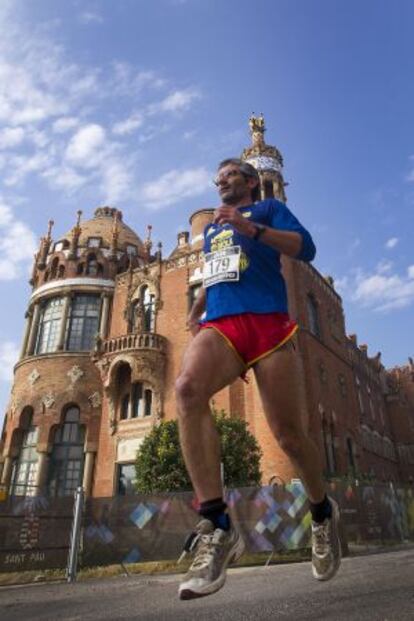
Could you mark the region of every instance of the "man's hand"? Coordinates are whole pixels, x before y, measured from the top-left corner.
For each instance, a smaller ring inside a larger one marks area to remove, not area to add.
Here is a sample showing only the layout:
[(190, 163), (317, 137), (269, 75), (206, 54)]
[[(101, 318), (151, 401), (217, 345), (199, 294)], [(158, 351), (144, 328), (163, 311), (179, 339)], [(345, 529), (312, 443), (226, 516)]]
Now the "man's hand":
[(248, 237), (253, 237), (256, 231), (255, 227), (249, 220), (244, 217), (236, 207), (222, 205), (215, 210), (214, 217), (214, 223), (221, 225), (225, 224), (229, 224), (242, 235), (246, 235)]

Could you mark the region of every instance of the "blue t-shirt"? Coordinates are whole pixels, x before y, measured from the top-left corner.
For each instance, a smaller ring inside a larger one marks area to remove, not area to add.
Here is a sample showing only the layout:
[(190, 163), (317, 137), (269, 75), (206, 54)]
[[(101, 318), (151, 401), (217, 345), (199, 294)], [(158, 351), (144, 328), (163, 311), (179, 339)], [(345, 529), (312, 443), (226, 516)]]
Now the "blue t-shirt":
[[(285, 281), (281, 273), (280, 253), (269, 246), (240, 234), (228, 224), (222, 226), (211, 223), (206, 226), (204, 232), (204, 252), (207, 253), (233, 246), (241, 246), (239, 281), (219, 282), (206, 288), (207, 301), (205, 321), (216, 319), (220, 317), (251, 312), (256, 313), (287, 312), (287, 297)], [(314, 258), (316, 251), (311, 235), (283, 203), (275, 199), (267, 199), (239, 209), (243, 216), (256, 223), (260, 223), (278, 230), (299, 232), (302, 237), (302, 248), (296, 259), (309, 262)]]

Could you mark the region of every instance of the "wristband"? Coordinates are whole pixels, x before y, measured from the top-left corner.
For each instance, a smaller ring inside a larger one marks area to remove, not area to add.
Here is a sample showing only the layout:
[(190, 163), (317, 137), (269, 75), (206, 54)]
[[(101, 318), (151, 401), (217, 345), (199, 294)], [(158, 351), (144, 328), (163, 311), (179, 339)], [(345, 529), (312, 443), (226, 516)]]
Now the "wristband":
[(256, 231), (252, 239), (256, 241), (258, 241), (261, 236), (263, 235), (266, 230), (267, 227), (265, 225), (261, 224), (254, 224)]

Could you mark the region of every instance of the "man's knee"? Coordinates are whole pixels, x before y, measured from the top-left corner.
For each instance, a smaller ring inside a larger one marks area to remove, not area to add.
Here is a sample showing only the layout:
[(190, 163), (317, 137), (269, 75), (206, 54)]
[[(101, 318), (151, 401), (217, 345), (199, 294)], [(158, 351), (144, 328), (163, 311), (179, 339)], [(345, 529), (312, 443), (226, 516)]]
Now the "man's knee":
[(302, 453), (304, 445), (306, 438), (302, 431), (297, 430), (293, 429), (288, 429), (284, 430), (280, 430), (277, 434), (277, 438), (280, 448), (289, 456), (293, 458), (299, 457)]
[(193, 376), (183, 373), (177, 378), (175, 386), (177, 402), (180, 404), (179, 413), (181, 415), (186, 413), (188, 409), (191, 409), (203, 401), (203, 392), (199, 383)]

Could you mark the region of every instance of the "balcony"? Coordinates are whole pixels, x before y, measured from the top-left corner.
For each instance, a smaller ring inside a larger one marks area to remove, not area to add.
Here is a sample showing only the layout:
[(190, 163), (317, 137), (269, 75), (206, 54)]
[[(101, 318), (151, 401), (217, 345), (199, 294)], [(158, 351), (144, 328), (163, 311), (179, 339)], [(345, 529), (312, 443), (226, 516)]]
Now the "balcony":
[(163, 354), (166, 352), (167, 342), (166, 338), (157, 334), (149, 332), (130, 334), (109, 339), (103, 341), (100, 348), (100, 353), (107, 354), (118, 353), (122, 351), (128, 351), (146, 350), (155, 351)]

